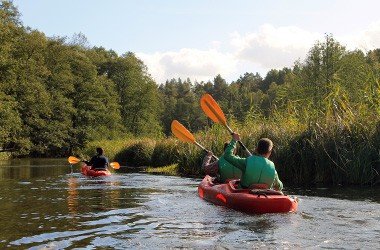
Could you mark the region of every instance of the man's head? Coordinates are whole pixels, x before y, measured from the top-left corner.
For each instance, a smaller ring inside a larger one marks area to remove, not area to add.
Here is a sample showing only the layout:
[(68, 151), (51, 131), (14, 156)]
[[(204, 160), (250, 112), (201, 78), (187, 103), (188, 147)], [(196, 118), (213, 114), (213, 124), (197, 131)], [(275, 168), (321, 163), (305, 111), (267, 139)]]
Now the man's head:
[(273, 143), (270, 139), (266, 138), (263, 138), (259, 140), (257, 147), (257, 152), (258, 154), (263, 156), (267, 158), (269, 157), (272, 151), (273, 147)]
[(104, 151), (102, 148), (99, 147), (97, 148), (96, 149), (97, 154), (102, 155)]

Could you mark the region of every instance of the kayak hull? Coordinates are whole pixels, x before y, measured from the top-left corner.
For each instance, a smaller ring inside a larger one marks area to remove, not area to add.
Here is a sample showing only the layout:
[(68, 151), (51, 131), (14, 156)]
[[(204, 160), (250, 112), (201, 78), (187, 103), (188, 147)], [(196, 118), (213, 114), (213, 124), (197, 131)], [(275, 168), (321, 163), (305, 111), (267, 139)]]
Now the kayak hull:
[(261, 189), (263, 190), (237, 189), (236, 179), (222, 184), (214, 184), (210, 176), (206, 175), (198, 187), (198, 193), (200, 197), (216, 205), (224, 206), (230, 208), (247, 213), (252, 214), (275, 213), (281, 213), (296, 212), (298, 207), (298, 202), (297, 198), (294, 199), (273, 190), (269, 190)]
[(111, 174), (112, 173), (108, 170), (92, 170), (90, 169), (91, 167), (84, 164), (81, 168), (81, 173), (86, 176), (94, 177), (105, 176), (110, 176)]

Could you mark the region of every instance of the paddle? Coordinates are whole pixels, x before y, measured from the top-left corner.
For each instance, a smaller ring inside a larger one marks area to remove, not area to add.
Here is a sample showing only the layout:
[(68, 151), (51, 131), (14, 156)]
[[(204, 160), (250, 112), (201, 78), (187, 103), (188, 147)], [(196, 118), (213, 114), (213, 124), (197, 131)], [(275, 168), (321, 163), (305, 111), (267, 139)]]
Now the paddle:
[[(76, 164), (82, 161), (82, 160), (76, 157), (72, 156), (71, 156), (69, 157), (68, 158), (68, 162), (71, 164)], [(109, 165), (114, 169), (118, 169), (120, 168), (120, 164), (117, 162), (111, 162)]]
[[(201, 98), (200, 100), (200, 104), (202, 109), (207, 116), (212, 120), (217, 123), (219, 123), (226, 127), (228, 131), (232, 134), (234, 133), (230, 127), (228, 126), (227, 121), (224, 114), (222, 110), (212, 96), (208, 94), (204, 94)], [(251, 153), (240, 140), (238, 142), (242, 148), (246, 151), (248, 155), (252, 155)]]
[[(171, 124), (171, 130), (174, 135), (180, 140), (184, 142), (188, 142), (192, 143), (196, 145), (206, 152), (208, 152), (208, 150), (202, 146), (202, 145), (197, 142), (196, 141), (192, 133), (184, 127), (181, 123), (176, 120), (173, 120)], [(213, 155), (212, 157), (216, 160), (218, 160), (218, 158), (217, 157)]]

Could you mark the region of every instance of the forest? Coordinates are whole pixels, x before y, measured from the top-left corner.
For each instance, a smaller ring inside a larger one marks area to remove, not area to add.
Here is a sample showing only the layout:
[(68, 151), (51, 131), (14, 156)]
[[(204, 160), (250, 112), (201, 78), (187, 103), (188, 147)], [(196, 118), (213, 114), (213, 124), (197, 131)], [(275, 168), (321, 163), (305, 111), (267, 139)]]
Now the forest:
[(232, 82), (228, 82), (222, 77), (223, 72), (207, 82), (193, 82), (189, 79), (170, 79), (162, 83), (154, 81), (143, 62), (132, 51), (119, 55), (113, 50), (89, 46), (85, 35), (79, 33), (72, 37), (47, 37), (44, 33), (25, 26), (20, 20), (20, 14), (12, 2), (2, 1), (0, 7), (0, 148), (4, 151), (10, 150), (13, 157), (61, 157), (78, 152), (86, 152), (96, 144), (110, 145), (111, 156), (125, 163), (135, 155), (128, 157), (127, 147), (137, 148), (140, 158), (145, 155), (141, 148), (148, 147), (143, 164), (157, 166), (177, 164), (180, 174), (199, 174), (199, 165), (203, 153), (195, 147), (178, 142), (171, 136), (170, 125), (175, 118), (195, 134), (202, 144), (220, 155), (223, 142), (230, 139), (229, 135), (220, 125), (214, 124), (200, 110), (199, 99), (205, 93), (211, 94), (223, 109), (232, 127), (241, 133), (244, 143), (254, 150), (256, 140), (264, 136), (272, 139), (275, 144), (274, 161), (285, 181), (294, 183), (371, 184), (380, 184), (380, 48), (369, 51), (349, 50), (335, 39), (332, 34), (326, 34), (323, 40), (315, 42), (303, 61), (296, 61), (293, 66), (270, 70), (265, 76), (248, 71)]

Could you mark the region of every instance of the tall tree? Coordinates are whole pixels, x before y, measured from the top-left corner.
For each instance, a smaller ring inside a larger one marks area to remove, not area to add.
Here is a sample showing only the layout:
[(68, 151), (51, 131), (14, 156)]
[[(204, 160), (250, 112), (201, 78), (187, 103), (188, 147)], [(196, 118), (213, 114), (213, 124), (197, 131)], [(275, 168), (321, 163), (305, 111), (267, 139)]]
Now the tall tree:
[(121, 113), (124, 124), (127, 130), (136, 135), (150, 135), (154, 134), (158, 135), (162, 133), (162, 128), (159, 119), (161, 111), (161, 105), (158, 93), (158, 87), (147, 72), (147, 69), (141, 60), (136, 57), (133, 53), (129, 52), (118, 58), (111, 64), (108, 70), (108, 77), (116, 83), (118, 93), (120, 97)]

